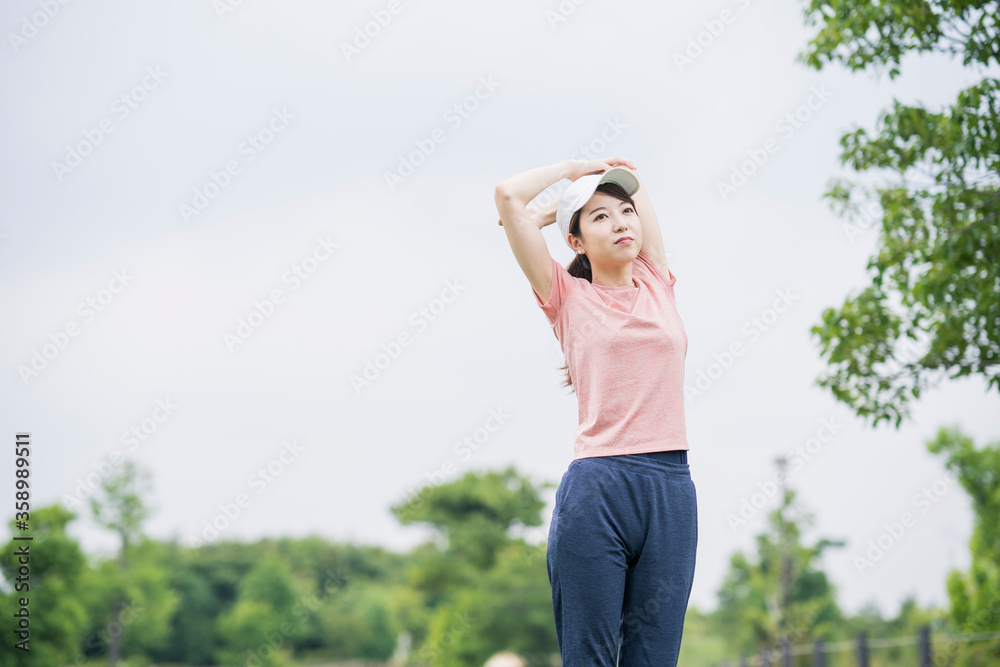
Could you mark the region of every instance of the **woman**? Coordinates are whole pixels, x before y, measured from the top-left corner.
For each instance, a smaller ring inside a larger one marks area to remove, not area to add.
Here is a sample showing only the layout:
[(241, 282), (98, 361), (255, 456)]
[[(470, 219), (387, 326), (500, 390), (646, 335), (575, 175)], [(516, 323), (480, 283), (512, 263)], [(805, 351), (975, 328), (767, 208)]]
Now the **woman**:
[[(688, 467), (683, 398), (684, 364), (688, 341), (674, 302), (674, 276), (667, 266), (659, 225), (651, 203), (631, 161), (615, 157), (606, 161), (567, 160), (521, 173), (496, 185), (495, 200), (509, 244), (565, 354), (566, 385), (573, 385), (579, 400), (579, 422), (574, 441), (574, 455), (557, 489), (546, 554), (557, 634), (563, 667), (665, 667), (677, 664), (685, 615), (694, 576), (698, 532), (696, 490)], [(576, 256), (567, 269), (550, 256), (540, 228), (555, 222)], [(542, 209), (528, 208), (526, 203), (563, 177), (572, 181), (556, 203)]]

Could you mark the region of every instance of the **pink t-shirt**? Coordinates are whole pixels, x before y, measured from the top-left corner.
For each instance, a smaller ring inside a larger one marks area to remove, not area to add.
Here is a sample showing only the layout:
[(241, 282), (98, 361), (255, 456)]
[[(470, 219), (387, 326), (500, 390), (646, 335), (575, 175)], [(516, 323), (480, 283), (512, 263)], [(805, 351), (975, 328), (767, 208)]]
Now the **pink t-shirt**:
[(564, 354), (578, 399), (579, 423), (575, 436), (573, 460), (590, 457), (688, 449), (684, 412), (684, 365), (687, 348), (687, 336), (676, 308), (673, 288), (676, 278), (669, 270), (666, 277), (641, 250), (632, 266), (633, 286), (601, 286), (582, 278), (575, 278), (553, 258), (551, 291), (548, 302), (543, 303), (532, 287), (532, 292), (550, 324)]

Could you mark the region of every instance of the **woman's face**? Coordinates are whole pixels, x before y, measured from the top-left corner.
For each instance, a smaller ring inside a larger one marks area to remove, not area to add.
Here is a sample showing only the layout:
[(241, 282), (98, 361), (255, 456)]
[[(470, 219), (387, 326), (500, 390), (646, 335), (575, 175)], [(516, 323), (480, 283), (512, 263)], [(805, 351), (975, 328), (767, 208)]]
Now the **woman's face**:
[[(633, 261), (638, 254), (642, 242), (640, 221), (634, 207), (628, 202), (607, 194), (598, 192), (582, 207), (580, 219), (580, 229), (583, 241), (573, 236), (574, 247), (578, 252), (581, 248), (588, 256), (592, 264), (619, 264)], [(631, 237), (632, 241), (615, 243), (625, 237)]]

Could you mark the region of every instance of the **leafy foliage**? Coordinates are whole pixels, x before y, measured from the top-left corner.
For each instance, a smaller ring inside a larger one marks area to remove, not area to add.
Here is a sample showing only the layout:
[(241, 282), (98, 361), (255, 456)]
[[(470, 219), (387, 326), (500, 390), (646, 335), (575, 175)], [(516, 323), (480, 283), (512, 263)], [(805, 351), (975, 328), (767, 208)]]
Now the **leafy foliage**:
[[(874, 134), (857, 127), (841, 136), (841, 162), (858, 172), (875, 171), (896, 180), (876, 189), (834, 178), (824, 196), (839, 213), (857, 219), (866, 200), (881, 213), (877, 250), (867, 265), (873, 282), (838, 308), (824, 310), (821, 323), (811, 328), (832, 371), (817, 382), (874, 425), (891, 420), (897, 429), (909, 415), (909, 404), (944, 379), (980, 375), (993, 390), (1000, 391), (1000, 113), (1000, 79), (986, 78), (959, 93), (956, 102), (940, 112), (894, 101), (891, 109), (880, 114)], [(964, 64), (997, 65), (1000, 53), (996, 2), (904, 2), (812, 1), (805, 12), (812, 24), (821, 23), (821, 29), (798, 59), (818, 69), (834, 59), (855, 70), (886, 65), (892, 79), (899, 74), (900, 56), (909, 51), (962, 54)], [(871, 225), (848, 226), (848, 239), (853, 240)]]

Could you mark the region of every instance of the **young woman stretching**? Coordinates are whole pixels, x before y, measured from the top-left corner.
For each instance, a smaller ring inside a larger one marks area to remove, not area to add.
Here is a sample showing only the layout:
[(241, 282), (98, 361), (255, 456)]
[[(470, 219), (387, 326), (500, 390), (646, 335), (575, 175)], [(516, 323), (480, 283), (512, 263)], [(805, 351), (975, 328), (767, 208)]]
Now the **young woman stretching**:
[[(562, 667), (673, 667), (677, 663), (685, 615), (694, 576), (698, 533), (696, 491), (688, 466), (683, 391), (687, 337), (674, 302), (675, 275), (667, 268), (660, 227), (648, 196), (630, 160), (614, 158), (607, 160), (568, 160), (524, 172), (495, 186), (495, 201), (510, 247), (565, 355), (566, 386), (572, 385), (578, 396), (579, 422), (574, 441), (574, 455), (559, 483), (547, 543), (547, 563)], [(565, 241), (578, 254), (566, 269), (550, 255), (540, 228), (556, 221)], [(526, 204), (563, 177), (572, 181), (556, 204), (539, 210)]]

